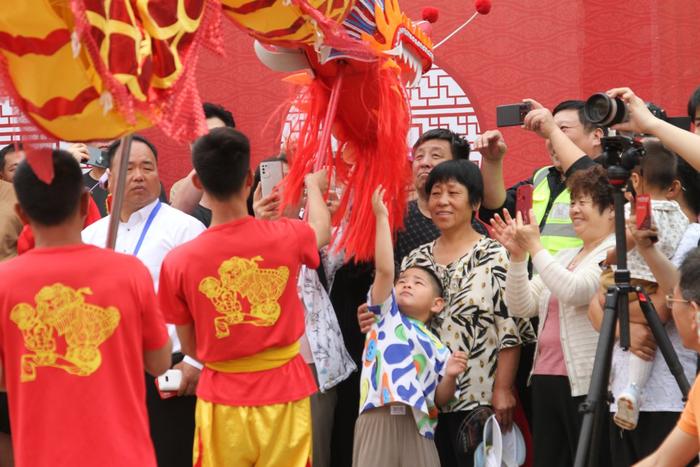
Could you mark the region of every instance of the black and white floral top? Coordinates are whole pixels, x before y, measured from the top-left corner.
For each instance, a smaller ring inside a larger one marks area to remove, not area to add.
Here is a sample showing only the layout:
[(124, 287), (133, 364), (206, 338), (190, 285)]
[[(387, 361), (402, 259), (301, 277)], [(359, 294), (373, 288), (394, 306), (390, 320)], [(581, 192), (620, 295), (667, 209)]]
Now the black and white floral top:
[(435, 263), (433, 252), (435, 241), (423, 245), (412, 251), (402, 262), (402, 270), (412, 266), (420, 266), (430, 268), (441, 278), (445, 292), (446, 307), (431, 320), (431, 328), (441, 340), (452, 351), (465, 351), (468, 355), (467, 370), (458, 379), (459, 398), (442, 409), (449, 412), (470, 410), (482, 405), (490, 406), (499, 350), (535, 341), (535, 332), (529, 320), (509, 317), (504, 300), (506, 275), (509, 261), (506, 249), (496, 241), (483, 236), (471, 250), (458, 260), (446, 266)]

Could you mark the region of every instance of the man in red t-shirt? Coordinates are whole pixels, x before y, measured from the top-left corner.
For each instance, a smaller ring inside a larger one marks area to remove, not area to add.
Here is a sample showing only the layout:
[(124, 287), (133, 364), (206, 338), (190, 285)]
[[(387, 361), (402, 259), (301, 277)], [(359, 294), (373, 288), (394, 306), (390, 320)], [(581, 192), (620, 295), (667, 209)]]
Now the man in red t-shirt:
[(212, 213), (212, 226), (195, 239), (171, 251), (163, 262), (158, 296), (168, 322), (176, 324), (183, 351), (205, 364), (197, 389), (198, 400), (195, 417), (194, 464), (198, 466), (251, 466), (255, 465), (292, 467), (310, 465), (311, 427), (309, 396), (317, 390), (314, 379), (299, 352), (299, 340), (304, 333), (304, 315), (296, 286), (300, 265), (317, 268), (319, 263), (318, 248), (327, 243), (330, 233), (330, 216), (322, 195), (326, 181), (324, 171), (307, 176), (308, 224), (298, 220), (263, 221), (248, 216), (246, 201), (252, 184), (248, 138), (232, 128), (218, 128), (198, 140), (193, 148), (194, 182), (209, 196)]
[(40, 181), (26, 162), (20, 163), (14, 178), (20, 217), (32, 226), (37, 248), (0, 265), (3, 286), (0, 290), (0, 381), (7, 388), (14, 450), (17, 466), (79, 466), (84, 465), (155, 466), (155, 456), (149, 436), (143, 370), (158, 376), (170, 366), (170, 344), (162, 315), (158, 308), (148, 271), (137, 258), (82, 244), (81, 233), (90, 195), (84, 191), (79, 165), (71, 155), (63, 151), (53, 151), (54, 177), (50, 185)]

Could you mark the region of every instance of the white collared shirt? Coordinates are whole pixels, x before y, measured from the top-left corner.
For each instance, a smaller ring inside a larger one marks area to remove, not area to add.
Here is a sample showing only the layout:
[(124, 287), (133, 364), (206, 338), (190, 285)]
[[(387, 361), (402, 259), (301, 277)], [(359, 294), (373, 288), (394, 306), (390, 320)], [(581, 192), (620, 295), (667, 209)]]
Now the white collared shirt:
[[(204, 225), (196, 219), (162, 202), (160, 208), (147, 231), (137, 256), (147, 267), (151, 275), (156, 293), (157, 291), (161, 265), (166, 255), (176, 247), (195, 238), (206, 229)], [(146, 225), (148, 217), (160, 201), (156, 200), (129, 216), (128, 222), (119, 222), (115, 251), (125, 254), (133, 255), (140, 237)], [(88, 226), (82, 232), (82, 240), (86, 243), (105, 248), (108, 234), (110, 215)], [(168, 330), (172, 343), (172, 349), (173, 353), (180, 351), (181, 347), (173, 324), (168, 324)]]

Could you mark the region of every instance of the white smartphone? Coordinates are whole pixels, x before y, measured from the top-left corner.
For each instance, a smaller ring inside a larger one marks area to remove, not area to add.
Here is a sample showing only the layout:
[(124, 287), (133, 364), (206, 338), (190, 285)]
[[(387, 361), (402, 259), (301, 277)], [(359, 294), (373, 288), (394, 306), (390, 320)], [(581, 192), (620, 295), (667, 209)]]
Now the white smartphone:
[(265, 197), (272, 193), (274, 187), (278, 185), (282, 180), (284, 176), (284, 161), (274, 160), (272, 161), (263, 161), (260, 165), (260, 179), (262, 196)]
[(169, 369), (164, 374), (158, 377), (158, 386), (159, 390), (164, 392), (171, 391), (176, 391), (179, 389), (182, 379), (182, 371), (178, 369)]

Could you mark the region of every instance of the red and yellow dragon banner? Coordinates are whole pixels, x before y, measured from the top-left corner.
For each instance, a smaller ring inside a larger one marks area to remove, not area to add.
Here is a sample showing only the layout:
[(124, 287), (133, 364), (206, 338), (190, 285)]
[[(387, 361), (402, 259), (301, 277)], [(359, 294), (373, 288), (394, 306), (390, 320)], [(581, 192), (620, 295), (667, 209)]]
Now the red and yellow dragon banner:
[[(0, 69), (8, 92), (22, 112), (47, 134), (59, 140), (76, 141), (108, 140), (157, 124), (174, 139), (188, 142), (206, 131), (193, 72), (201, 46), (220, 47), (217, 24), (224, 15), (256, 40), (256, 53), (267, 66), (284, 71), (311, 69), (313, 78), (305, 89), (299, 104), (307, 113), (285, 192), (288, 203), (299, 197), (304, 174), (321, 165), (335, 165), (346, 187), (336, 222), (344, 217), (350, 221), (341, 245), (358, 260), (372, 257), (374, 235), (370, 197), (374, 186), (381, 183), (390, 197), (391, 223), (397, 228), (405, 210), (405, 191), (410, 178), (406, 140), (410, 116), (404, 86), (416, 82), (432, 64), (431, 40), (402, 13), (396, 0), (22, 0), (0, 11)], [(331, 132), (339, 144), (338, 153), (332, 153), (328, 139)]]

